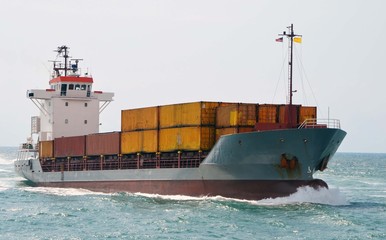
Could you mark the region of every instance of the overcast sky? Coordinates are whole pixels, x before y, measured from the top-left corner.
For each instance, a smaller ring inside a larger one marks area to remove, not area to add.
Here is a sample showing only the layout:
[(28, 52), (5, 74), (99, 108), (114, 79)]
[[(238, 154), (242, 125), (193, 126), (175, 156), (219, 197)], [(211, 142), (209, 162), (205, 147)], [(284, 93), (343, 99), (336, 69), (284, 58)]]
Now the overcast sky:
[(283, 62), (287, 54), (287, 43), (276, 43), (275, 38), (293, 22), (295, 33), (303, 35), (303, 44), (296, 44), (294, 66), (294, 87), (297, 91), (294, 96), (294, 103), (319, 106), (318, 118), (340, 118), (342, 128), (349, 133), (338, 151), (345, 152), (386, 152), (386, 83), (385, 79), (386, 59), (386, 1), (382, 0), (295, 0), (291, 1), (259, 0), (244, 1), (217, 0), (172, 1), (86, 0), (0, 0), (0, 49), (1, 91), (0, 146), (16, 146), (26, 138), (30, 131), (30, 116), (38, 114), (38, 110), (25, 94), (28, 89), (47, 89), (51, 64), (47, 61), (56, 58), (53, 50), (62, 45), (70, 46), (70, 56), (85, 59), (80, 65), (94, 77), (94, 90), (115, 92), (114, 100), (101, 116), (101, 132), (120, 130), (120, 110), (124, 109), (196, 101), (223, 101), (269, 103), (286, 103), (286, 68), (283, 69)]

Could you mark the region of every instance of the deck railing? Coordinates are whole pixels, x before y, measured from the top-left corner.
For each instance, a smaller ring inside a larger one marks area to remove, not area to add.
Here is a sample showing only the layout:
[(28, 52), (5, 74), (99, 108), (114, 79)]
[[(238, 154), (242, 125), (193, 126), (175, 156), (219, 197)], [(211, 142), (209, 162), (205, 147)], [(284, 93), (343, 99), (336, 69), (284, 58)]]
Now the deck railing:
[(36, 158), (38, 153), (38, 151), (37, 146), (31, 143), (24, 143), (22, 144), (21, 144), (17, 153), (17, 160), (27, 160), (31, 158)]
[(307, 119), (298, 127), (299, 129), (304, 128), (328, 128), (339, 129), (341, 128), (340, 124), (340, 120), (336, 119)]

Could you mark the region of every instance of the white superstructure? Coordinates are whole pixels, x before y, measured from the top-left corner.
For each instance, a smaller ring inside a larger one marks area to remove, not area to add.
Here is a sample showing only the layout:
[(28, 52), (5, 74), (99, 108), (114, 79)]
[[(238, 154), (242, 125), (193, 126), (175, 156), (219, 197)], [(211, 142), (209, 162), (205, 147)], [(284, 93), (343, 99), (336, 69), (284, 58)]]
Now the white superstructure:
[(80, 76), (78, 66), (79, 59), (75, 59), (75, 64), (71, 64), (71, 61), (67, 61), (67, 46), (63, 46), (58, 48), (57, 52), (64, 57), (64, 63), (58, 63), (54, 60), (54, 72), (53, 77), (49, 82), (50, 87), (47, 89), (33, 89), (27, 91), (27, 95), (40, 110), (40, 116), (32, 118), (32, 133), (37, 133), (40, 141), (52, 140), (61, 137), (85, 135), (99, 132), (99, 115), (104, 109), (113, 99), (114, 93), (109, 92), (95, 91), (92, 90), (93, 79), (89, 76)]

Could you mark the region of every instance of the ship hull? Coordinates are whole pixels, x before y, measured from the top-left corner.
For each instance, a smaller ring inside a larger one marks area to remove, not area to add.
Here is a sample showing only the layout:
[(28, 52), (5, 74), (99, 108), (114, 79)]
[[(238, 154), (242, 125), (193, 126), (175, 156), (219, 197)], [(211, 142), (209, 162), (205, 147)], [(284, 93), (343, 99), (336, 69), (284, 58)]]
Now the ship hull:
[(28, 180), (35, 186), (56, 187), (67, 187), (82, 188), (104, 192), (136, 192), (167, 195), (209, 196), (220, 196), (232, 198), (255, 200), (287, 196), (293, 193), (301, 186), (328, 187), (324, 181), (317, 179), (313, 179), (313, 173), (320, 170), (324, 170), (345, 136), (345, 132), (339, 129), (329, 129), (291, 129), (257, 132), (235, 134), (223, 136), (215, 145), (198, 168), (174, 168), (95, 170), (47, 172), (42, 171), (39, 159), (15, 161), (16, 172)]

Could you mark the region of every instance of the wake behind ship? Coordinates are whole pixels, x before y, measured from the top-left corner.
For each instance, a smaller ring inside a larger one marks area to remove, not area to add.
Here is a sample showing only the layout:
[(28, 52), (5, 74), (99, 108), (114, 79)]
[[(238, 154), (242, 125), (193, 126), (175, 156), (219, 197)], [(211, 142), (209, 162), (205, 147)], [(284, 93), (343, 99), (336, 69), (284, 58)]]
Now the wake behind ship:
[(291, 195), (301, 186), (328, 187), (324, 181), (312, 178), (315, 171), (323, 171), (343, 140), (346, 134), (340, 127), (339, 119), (318, 120), (316, 107), (297, 105), (292, 104), (292, 42), (295, 35), (291, 24), (290, 32), (281, 34), (290, 40), (291, 57), (289, 61), (290, 71), (290, 100), (288, 104), (273, 104), (210, 102), (203, 101), (124, 110), (121, 113), (121, 130), (116, 132), (99, 133), (99, 115), (113, 99), (113, 93), (92, 90), (93, 78), (87, 75), (80, 75), (79, 59), (68, 60), (68, 46), (57, 47), (58, 56), (64, 58), (63, 62), (54, 61), (53, 76), (49, 83), (49, 89), (35, 89), (27, 91), (27, 96), (39, 109), (41, 115), (32, 117), (31, 137), (21, 147), (15, 165), (16, 172), (34, 186), (63, 187), (74, 187), (106, 192), (136, 192), (169, 195), (208, 196), (219, 195), (225, 197), (256, 200)]

